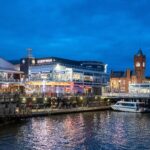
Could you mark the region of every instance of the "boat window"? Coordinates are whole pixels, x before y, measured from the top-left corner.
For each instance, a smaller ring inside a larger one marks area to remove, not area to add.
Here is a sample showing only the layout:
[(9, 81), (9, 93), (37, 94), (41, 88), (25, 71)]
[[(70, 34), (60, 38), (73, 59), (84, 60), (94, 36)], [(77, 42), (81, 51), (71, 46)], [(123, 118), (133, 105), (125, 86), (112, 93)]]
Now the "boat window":
[(122, 103), (122, 106), (127, 106), (134, 107), (135, 105), (131, 103)]

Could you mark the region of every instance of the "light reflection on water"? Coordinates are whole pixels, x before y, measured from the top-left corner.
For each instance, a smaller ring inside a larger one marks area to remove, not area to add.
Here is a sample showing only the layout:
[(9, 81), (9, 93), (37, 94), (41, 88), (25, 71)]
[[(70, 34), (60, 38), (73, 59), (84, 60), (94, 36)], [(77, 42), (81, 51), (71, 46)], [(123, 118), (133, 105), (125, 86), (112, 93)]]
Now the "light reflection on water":
[(0, 127), (0, 150), (102, 150), (146, 150), (150, 150), (150, 114), (141, 114), (120, 112), (104, 111), (98, 112), (93, 112), (65, 115), (54, 116), (37, 118), (33, 118), (26, 122), (18, 124), (14, 124), (3, 127)]

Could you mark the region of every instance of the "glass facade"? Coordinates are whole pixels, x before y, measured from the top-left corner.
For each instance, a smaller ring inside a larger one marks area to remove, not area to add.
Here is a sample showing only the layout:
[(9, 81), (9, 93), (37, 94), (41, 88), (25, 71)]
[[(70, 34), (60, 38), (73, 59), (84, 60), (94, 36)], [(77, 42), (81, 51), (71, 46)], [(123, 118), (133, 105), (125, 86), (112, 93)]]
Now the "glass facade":
[[(38, 93), (44, 93), (49, 95), (58, 94), (56, 95), (67, 94), (96, 94), (94, 93), (100, 94), (102, 85), (106, 85), (108, 82), (109, 78), (107, 73), (106, 72), (106, 65), (100, 62), (82, 62), (60, 59), (49, 58), (45, 59), (36, 59), (34, 60), (34, 64), (31, 64), (29, 68), (29, 80), (26, 84), (31, 87), (33, 86), (33, 88), (27, 88), (30, 89), (37, 88)], [(36, 91), (32, 90), (26, 90), (27, 93), (33, 92), (34, 93)]]

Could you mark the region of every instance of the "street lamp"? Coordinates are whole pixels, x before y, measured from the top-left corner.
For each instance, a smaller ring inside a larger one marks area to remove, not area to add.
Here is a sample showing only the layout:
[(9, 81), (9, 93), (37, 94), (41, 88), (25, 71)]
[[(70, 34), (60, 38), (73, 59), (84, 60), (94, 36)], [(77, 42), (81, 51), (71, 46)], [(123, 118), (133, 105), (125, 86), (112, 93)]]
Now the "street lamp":
[(36, 102), (36, 97), (33, 97), (33, 101)]
[(26, 99), (25, 96), (22, 100), (22, 103), (26, 103)]

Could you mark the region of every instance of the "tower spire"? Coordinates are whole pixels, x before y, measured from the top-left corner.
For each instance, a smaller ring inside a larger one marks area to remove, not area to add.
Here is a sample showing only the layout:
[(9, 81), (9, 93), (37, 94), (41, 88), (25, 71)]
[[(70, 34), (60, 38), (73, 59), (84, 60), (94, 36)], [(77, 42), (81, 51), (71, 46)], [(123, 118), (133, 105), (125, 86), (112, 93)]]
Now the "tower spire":
[(143, 54), (141, 47), (138, 51), (137, 55), (140, 56), (144, 55)]

